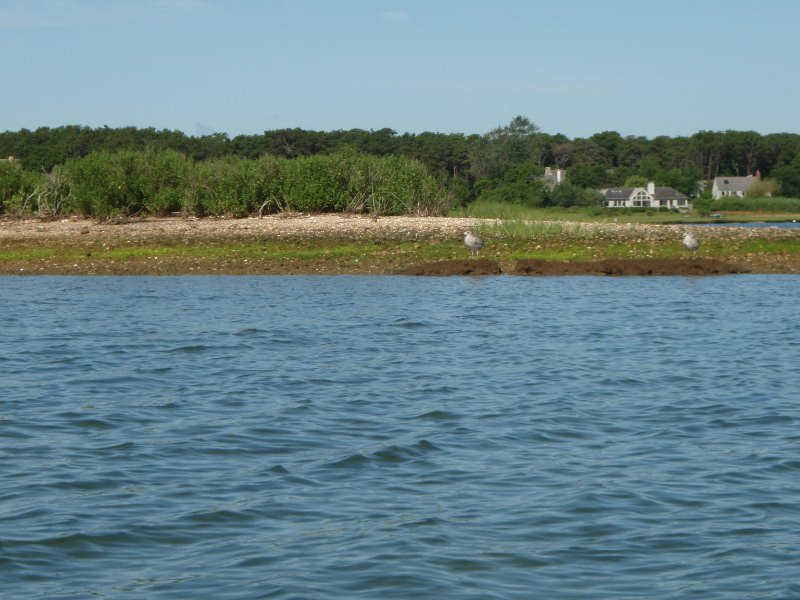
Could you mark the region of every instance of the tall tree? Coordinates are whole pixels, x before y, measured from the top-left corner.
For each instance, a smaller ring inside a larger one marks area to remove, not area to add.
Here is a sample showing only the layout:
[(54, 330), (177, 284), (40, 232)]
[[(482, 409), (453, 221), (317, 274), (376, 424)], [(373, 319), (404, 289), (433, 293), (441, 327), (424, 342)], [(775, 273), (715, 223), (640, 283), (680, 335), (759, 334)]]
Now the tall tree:
[(614, 167), (618, 165), (618, 150), (623, 141), (621, 135), (615, 131), (605, 131), (603, 132), (592, 135), (589, 139), (590, 140), (602, 148), (605, 152), (605, 159)]
[(775, 179), (779, 182), (780, 186), (781, 194), (785, 196), (800, 198), (800, 154), (798, 154), (791, 163), (774, 169), (772, 173)]
[(508, 170), (529, 161), (541, 166), (543, 155), (543, 143), (538, 126), (525, 117), (517, 116), (506, 126), (496, 128), (478, 139), (473, 145), (471, 151), (472, 173), (477, 177), (499, 178)]

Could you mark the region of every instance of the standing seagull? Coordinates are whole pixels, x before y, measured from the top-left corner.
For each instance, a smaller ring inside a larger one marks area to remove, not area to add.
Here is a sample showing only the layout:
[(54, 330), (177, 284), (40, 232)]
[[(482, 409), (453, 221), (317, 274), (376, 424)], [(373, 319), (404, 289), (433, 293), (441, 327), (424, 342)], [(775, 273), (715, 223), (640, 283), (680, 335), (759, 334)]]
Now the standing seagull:
[(700, 245), (698, 241), (692, 234), (687, 232), (684, 237), (683, 241), (683, 245), (691, 251), (696, 251)]
[(469, 249), (471, 253), (479, 253), (480, 249), (483, 249), (484, 243), (482, 239), (471, 232), (464, 232), (464, 243)]

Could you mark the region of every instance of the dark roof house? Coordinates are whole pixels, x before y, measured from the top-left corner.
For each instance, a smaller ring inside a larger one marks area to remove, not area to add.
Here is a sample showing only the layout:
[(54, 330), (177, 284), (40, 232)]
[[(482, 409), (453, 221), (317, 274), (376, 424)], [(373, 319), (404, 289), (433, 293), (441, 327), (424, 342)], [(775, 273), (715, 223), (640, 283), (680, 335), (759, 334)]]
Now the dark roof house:
[(624, 207), (675, 208), (687, 210), (692, 208), (687, 196), (671, 187), (656, 187), (654, 182), (649, 182), (646, 188), (642, 187), (623, 187), (601, 190), (605, 198), (605, 206), (613, 208)]
[(755, 175), (739, 176), (727, 176), (715, 177), (712, 187), (712, 198), (717, 199), (733, 196), (743, 197), (756, 182), (760, 181), (760, 172), (757, 171)]

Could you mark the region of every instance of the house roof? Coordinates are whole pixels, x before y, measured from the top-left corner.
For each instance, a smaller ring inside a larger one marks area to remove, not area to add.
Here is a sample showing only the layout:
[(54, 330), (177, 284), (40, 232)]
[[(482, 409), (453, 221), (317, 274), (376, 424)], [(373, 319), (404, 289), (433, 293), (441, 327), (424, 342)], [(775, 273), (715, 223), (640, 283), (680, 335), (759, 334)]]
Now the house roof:
[[(604, 190), (604, 195), (607, 200), (623, 200), (627, 199), (638, 189), (647, 190), (644, 188), (626, 187), (620, 188), (611, 188)], [(655, 187), (653, 198), (656, 200), (683, 199), (687, 199), (687, 196), (671, 187)]]
[(751, 176), (719, 176), (714, 178), (714, 185), (720, 192), (746, 192), (757, 180), (754, 176), (750, 175)]
[(635, 188), (630, 187), (626, 188), (610, 188), (603, 191), (606, 199), (619, 199), (621, 200), (629, 198)]
[(680, 199), (688, 199), (687, 196), (671, 187), (663, 187), (655, 187), (655, 200)]

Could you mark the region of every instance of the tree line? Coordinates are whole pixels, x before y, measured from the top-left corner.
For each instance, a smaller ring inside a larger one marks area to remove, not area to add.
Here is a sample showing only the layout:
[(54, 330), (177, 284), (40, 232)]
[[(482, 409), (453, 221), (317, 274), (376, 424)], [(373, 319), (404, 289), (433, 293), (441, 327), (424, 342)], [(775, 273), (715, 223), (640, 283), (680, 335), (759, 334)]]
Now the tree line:
[[(612, 130), (581, 138), (545, 133), (526, 117), (519, 116), (485, 134), (399, 133), (391, 129), (319, 131), (283, 129), (232, 137), (221, 133), (191, 137), (179, 131), (129, 127), (122, 128), (71, 126), (0, 132), (0, 157), (15, 156), (15, 164), (38, 177), (51, 176), (54, 169), (62, 167), (60, 177), (71, 186), (81, 160), (113, 162), (111, 156), (139, 153), (142, 164), (163, 154), (175, 162), (179, 154), (195, 174), (205, 170), (223, 171), (219, 164), (278, 160), (287, 173), (295, 168), (291, 162), (317, 157), (318, 164), (336, 162), (323, 158), (343, 155), (404, 160), (404, 165), (419, 164), (438, 186), (437, 199), (446, 191), (454, 203), (463, 205), (479, 198), (521, 203), (535, 206), (597, 204), (597, 190), (644, 178), (693, 196), (700, 192), (700, 183), (721, 175), (747, 175), (759, 172), (763, 178), (773, 178), (783, 195), (800, 196), (800, 135), (791, 133), (763, 134), (752, 131), (701, 131), (689, 136), (668, 137), (623, 136)], [(541, 176), (546, 165), (567, 170), (567, 184), (554, 189), (542, 183)], [(15, 175), (4, 165), (0, 170), (0, 201), (9, 206), (10, 195)]]

